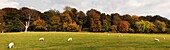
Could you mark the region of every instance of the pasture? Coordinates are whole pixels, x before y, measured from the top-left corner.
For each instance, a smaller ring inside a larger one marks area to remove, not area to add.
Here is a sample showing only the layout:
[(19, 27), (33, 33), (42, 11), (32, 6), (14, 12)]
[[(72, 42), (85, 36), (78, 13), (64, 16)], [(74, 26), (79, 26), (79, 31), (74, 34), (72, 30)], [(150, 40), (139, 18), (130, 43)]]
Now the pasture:
[[(28, 33), (20, 32), (16, 32), (12, 33), (1, 33), (0, 36), (0, 50), (12, 50), (8, 48), (8, 44), (11, 42), (14, 42), (14, 48), (11, 49), (14, 50), (170, 50), (170, 34), (133, 34), (123, 33), (121, 34), (124, 36), (119, 37), (119, 36), (121, 33), (109, 33), (111, 35), (108, 35), (108, 33), (97, 33), (81, 32), (26, 32)], [(71, 37), (73, 38), (73, 41), (69, 42), (66, 40)], [(38, 39), (42, 37), (46, 39), (43, 41), (39, 41)], [(154, 41), (154, 38), (156, 38), (160, 40), (159, 42)], [(165, 39), (163, 38), (164, 36), (165, 38)]]

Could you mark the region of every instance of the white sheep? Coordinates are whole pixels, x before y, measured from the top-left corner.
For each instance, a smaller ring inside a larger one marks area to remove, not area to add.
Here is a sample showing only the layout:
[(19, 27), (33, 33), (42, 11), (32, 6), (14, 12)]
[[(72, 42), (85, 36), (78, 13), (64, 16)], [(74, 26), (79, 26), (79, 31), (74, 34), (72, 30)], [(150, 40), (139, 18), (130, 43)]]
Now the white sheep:
[(108, 36), (110, 35), (109, 33)]
[(14, 43), (13, 42), (9, 43), (8, 49), (9, 48), (13, 48), (14, 47)]
[(44, 41), (46, 39), (42, 38), (39, 38), (39, 41)]
[(72, 40), (72, 38), (68, 38), (68, 42), (71, 42)]
[(89, 32), (88, 34), (90, 34)]
[(123, 37), (123, 34), (119, 34), (119, 37)]
[(159, 42), (159, 39), (155, 38), (156, 39), (154, 40)]
[(162, 38), (165, 40), (165, 37)]

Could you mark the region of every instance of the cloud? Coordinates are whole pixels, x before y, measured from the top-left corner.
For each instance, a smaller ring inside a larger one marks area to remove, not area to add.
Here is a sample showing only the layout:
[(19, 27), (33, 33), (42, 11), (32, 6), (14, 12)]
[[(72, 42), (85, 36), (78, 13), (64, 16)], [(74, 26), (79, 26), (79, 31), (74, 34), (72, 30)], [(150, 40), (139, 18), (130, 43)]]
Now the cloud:
[(0, 8), (9, 7), (18, 8), (16, 7), (20, 4), (19, 3), (10, 1), (8, 0), (0, 0)]
[(46, 11), (50, 9), (56, 9), (60, 11), (61, 12), (62, 12), (64, 7), (66, 6), (70, 6), (75, 8), (79, 10), (81, 10), (85, 12), (88, 10), (90, 10), (92, 8), (96, 9), (104, 13), (110, 14), (111, 13), (129, 14), (132, 15), (157, 15), (157, 14), (162, 16), (166, 16), (165, 17), (170, 19), (170, 17), (167, 16), (170, 16), (170, 6), (169, 8), (170, 4), (170, 0), (23, 0), (25, 1), (21, 0), (1, 0), (0, 3), (0, 8), (8, 6), (11, 7), (17, 7), (19, 8), (25, 6), (31, 7), (38, 10), (42, 12)]

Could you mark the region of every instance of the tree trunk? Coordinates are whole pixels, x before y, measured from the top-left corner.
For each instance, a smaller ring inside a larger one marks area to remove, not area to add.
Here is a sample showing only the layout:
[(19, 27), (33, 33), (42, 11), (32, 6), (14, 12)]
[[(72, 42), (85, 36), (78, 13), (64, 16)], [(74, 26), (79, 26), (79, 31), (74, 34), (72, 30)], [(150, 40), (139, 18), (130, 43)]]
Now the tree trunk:
[(30, 14), (29, 16), (29, 21), (26, 21), (25, 30), (26, 33), (29, 27), (31, 16)]
[(80, 25), (79, 30), (80, 33), (82, 29), (82, 25)]
[(27, 32), (28, 26), (25, 26), (25, 32)]
[(25, 30), (25, 32), (27, 32), (29, 25), (29, 21), (26, 21)]

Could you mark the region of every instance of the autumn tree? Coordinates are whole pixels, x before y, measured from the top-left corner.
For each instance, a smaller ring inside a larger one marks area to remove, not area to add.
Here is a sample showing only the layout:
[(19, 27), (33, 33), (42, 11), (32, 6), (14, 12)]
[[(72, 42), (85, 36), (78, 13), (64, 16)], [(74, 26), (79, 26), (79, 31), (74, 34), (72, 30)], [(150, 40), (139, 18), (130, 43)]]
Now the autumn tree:
[(62, 29), (62, 22), (60, 18), (60, 16), (52, 16), (51, 19), (51, 27), (52, 25), (51, 30), (54, 31), (61, 31)]
[(94, 9), (89, 10), (87, 13), (86, 13), (88, 17), (88, 20), (90, 21), (86, 21), (90, 23), (90, 26), (89, 24), (90, 27), (91, 32), (92, 31), (96, 31), (94, 32), (98, 31), (102, 31), (102, 25), (100, 19), (100, 14), (102, 14), (98, 11)]
[(157, 19), (154, 23), (156, 27), (158, 30), (158, 32), (165, 32), (167, 29), (165, 22), (162, 22), (158, 20)]
[(113, 25), (118, 25), (120, 22), (121, 21), (120, 14), (116, 13), (112, 14), (111, 13), (111, 18), (112, 22), (111, 20), (112, 24)]
[[(62, 29), (60, 27), (62, 26), (58, 27), (58, 25), (61, 25), (59, 24), (63, 25), (62, 24), (61, 20), (59, 19), (60, 17), (60, 12), (58, 10), (52, 9), (48, 11), (45, 11), (43, 14), (42, 12), (41, 19), (45, 20), (45, 22), (46, 22), (48, 26), (47, 28), (49, 31), (53, 31), (56, 30), (54, 31), (58, 30), (58, 31)], [(57, 25), (56, 21), (57, 22), (60, 21), (60, 24), (58, 23)], [(56, 20), (57, 18), (58, 20)], [(57, 27), (59, 28), (56, 28)]]
[(120, 21), (120, 24), (118, 26), (119, 31), (122, 32), (128, 32), (129, 28), (130, 25), (128, 21), (122, 21), (124, 20)]
[(118, 28), (117, 25), (112, 25), (111, 28), (112, 32), (116, 32), (114, 33), (118, 32)]
[(62, 15), (62, 19), (61, 17), (63, 24), (63, 31), (78, 31), (79, 26), (78, 26), (76, 22), (72, 20), (72, 19), (68, 13), (63, 13)]
[(47, 30), (46, 26), (47, 28), (47, 25), (44, 20), (40, 19), (39, 15), (38, 18), (38, 19), (33, 22), (32, 25), (34, 26), (34, 30), (43, 31), (43, 30)]
[(137, 29), (136, 28), (137, 31), (142, 33), (147, 32), (157, 31), (157, 29), (156, 29), (154, 24), (148, 21), (141, 20), (141, 21), (135, 23), (135, 25)]

